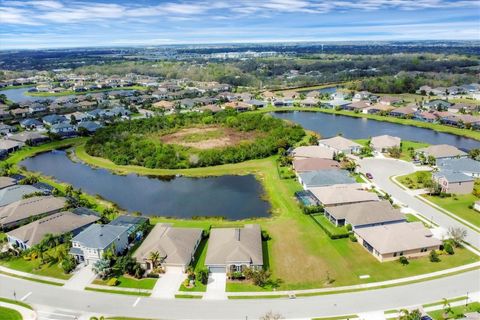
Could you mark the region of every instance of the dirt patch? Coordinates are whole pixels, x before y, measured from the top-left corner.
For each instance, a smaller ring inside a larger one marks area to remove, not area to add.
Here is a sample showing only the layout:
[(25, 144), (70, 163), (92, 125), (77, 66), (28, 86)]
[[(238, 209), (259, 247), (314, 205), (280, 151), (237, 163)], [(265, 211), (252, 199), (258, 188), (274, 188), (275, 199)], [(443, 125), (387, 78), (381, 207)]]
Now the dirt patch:
[(187, 147), (204, 150), (206, 149), (221, 148), (236, 145), (244, 141), (250, 141), (259, 136), (258, 132), (252, 131), (248, 132), (238, 131), (234, 129), (215, 126), (209, 126), (205, 127), (195, 127), (182, 129), (176, 132), (159, 137), (160, 141), (167, 144), (175, 144)]

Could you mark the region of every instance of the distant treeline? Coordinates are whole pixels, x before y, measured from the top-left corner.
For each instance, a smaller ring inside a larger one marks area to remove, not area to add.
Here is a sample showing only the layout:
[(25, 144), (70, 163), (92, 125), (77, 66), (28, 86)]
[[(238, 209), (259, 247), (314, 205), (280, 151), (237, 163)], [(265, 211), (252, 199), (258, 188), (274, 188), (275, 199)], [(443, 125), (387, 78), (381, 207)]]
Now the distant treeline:
[[(206, 113), (196, 113), (178, 114), (117, 123), (111, 126), (99, 130), (86, 144), (86, 152), (93, 156), (107, 158), (119, 165), (137, 165), (152, 168), (170, 168), (175, 169), (182, 168), (210, 166), (231, 163), (236, 163), (252, 159), (264, 158), (277, 153), (280, 148), (287, 149), (303, 138), (305, 132), (301, 126), (291, 124), (264, 114), (239, 114), (234, 111), (228, 110), (216, 114)], [(252, 141), (244, 142), (234, 146), (203, 150), (194, 150), (176, 145), (162, 143), (157, 139), (151, 138), (152, 134), (169, 132), (182, 128), (201, 125), (203, 124), (224, 126), (241, 131), (258, 131), (264, 133)]]

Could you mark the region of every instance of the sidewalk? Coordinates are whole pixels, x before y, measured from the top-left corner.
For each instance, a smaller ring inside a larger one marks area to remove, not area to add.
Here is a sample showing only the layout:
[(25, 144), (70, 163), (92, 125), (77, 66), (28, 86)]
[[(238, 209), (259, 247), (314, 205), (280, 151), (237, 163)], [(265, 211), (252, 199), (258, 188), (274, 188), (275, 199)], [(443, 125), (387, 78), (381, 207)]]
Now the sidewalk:
[(13, 309), (19, 312), (24, 320), (35, 320), (37, 319), (37, 315), (35, 311), (16, 304), (12, 304), (3, 302), (0, 302), (0, 307), (4, 307), (6, 308)]
[(1, 266), (0, 267), (0, 271), (21, 277), (40, 280), (45, 281), (57, 283), (60, 285), (66, 284), (67, 280), (50, 277), (37, 275), (20, 271), (19, 271)]

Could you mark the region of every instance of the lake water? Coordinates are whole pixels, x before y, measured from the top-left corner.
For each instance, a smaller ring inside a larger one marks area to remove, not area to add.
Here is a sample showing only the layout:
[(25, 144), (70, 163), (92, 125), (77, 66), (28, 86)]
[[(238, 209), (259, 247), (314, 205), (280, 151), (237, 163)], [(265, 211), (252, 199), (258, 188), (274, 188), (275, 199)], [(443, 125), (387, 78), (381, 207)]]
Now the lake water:
[(404, 140), (419, 141), (431, 144), (446, 144), (453, 145), (463, 150), (469, 150), (475, 148), (480, 148), (480, 141), (446, 133), (437, 132), (433, 130), (410, 126), (361, 118), (359, 118), (315, 112), (293, 111), (295, 112), (278, 112), (272, 113), (273, 116), (300, 124), (305, 128), (319, 133), (323, 138), (331, 137), (341, 133), (344, 137), (352, 139), (368, 139), (369, 137), (387, 134), (393, 136), (397, 136)]
[(266, 201), (262, 200), (263, 188), (253, 175), (239, 176), (230, 175), (214, 177), (197, 178), (183, 177), (149, 177), (132, 174), (124, 176), (114, 174), (104, 169), (96, 169), (84, 164), (71, 161), (63, 151), (54, 151), (35, 156), (22, 161), (21, 164), (31, 171), (37, 171), (78, 188), (89, 194), (96, 195), (115, 203), (121, 208), (130, 212), (138, 211), (145, 215), (166, 216), (181, 218), (191, 218), (195, 216), (222, 216), (230, 220), (238, 220), (255, 217), (269, 217), (270, 204)]
[[(29, 96), (25, 94), (33, 87), (22, 87), (20, 88), (15, 88), (3, 90), (0, 90), (0, 94), (5, 94), (8, 99), (16, 103), (30, 101), (37, 101), (54, 100), (61, 97), (54, 96), (46, 97)], [(120, 93), (129, 91), (131, 90), (113, 90), (109, 91), (99, 92), (101, 93)], [(79, 95), (68, 95), (64, 96), (61, 96), (62, 98), (67, 97), (73, 97)]]

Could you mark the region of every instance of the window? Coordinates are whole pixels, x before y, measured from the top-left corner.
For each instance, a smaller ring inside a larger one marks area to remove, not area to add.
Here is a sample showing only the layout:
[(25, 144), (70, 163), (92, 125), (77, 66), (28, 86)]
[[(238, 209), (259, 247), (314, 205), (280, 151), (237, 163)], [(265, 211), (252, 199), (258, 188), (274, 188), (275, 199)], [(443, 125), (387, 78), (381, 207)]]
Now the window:
[(397, 256), (397, 252), (394, 252), (393, 257), (396, 257)]
[(400, 256), (404, 256), (402, 255), (405, 253), (401, 252), (399, 254)]

